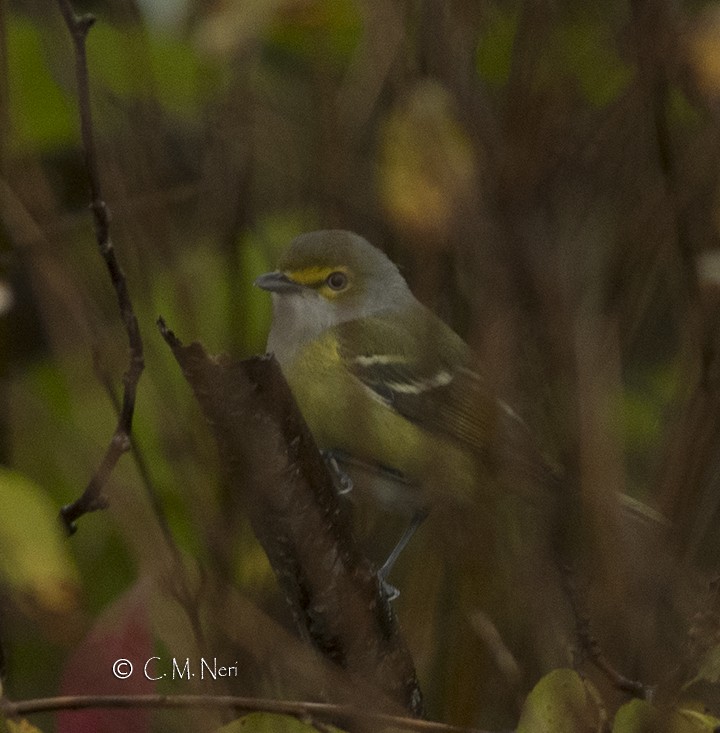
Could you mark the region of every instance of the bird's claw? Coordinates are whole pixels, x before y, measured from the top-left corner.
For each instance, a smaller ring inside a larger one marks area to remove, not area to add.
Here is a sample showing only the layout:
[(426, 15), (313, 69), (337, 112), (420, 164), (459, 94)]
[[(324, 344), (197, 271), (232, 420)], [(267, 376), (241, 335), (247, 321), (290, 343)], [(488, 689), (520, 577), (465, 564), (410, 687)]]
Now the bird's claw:
[(353, 482), (349, 475), (340, 467), (337, 455), (331, 451), (323, 451), (322, 454), (326, 464), (330, 470), (336, 490), (339, 495), (343, 495), (352, 491), (353, 487)]

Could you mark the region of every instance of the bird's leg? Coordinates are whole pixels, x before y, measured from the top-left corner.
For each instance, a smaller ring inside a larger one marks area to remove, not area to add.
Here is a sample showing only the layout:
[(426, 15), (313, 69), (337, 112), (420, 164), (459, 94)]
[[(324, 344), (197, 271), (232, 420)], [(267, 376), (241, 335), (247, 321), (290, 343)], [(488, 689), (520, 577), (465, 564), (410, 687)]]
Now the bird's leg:
[[(363, 471), (371, 475), (388, 478), (400, 487), (410, 487), (414, 486), (404, 475), (395, 469), (354, 457), (339, 450), (331, 449), (321, 451), (323, 458), (331, 473), (336, 490), (339, 495), (348, 494), (353, 488), (353, 480), (345, 470), (345, 466)], [(409, 524), (377, 573), (378, 578), (388, 599), (393, 600), (400, 595), (400, 591), (388, 582), (387, 578), (398, 558), (430, 511), (425, 507), (415, 509)]]
[(349, 475), (340, 467), (339, 460), (344, 460), (344, 454), (331, 450), (321, 451), (324, 460), (331, 474), (336, 491), (340, 495), (349, 493), (353, 488), (353, 482)]
[(429, 511), (427, 507), (415, 510), (409, 525), (404, 531), (400, 538), (384, 563), (378, 572), (378, 576), (384, 585), (391, 600), (399, 595), (399, 591), (385, 581), (398, 558), (424, 520), (428, 517)]

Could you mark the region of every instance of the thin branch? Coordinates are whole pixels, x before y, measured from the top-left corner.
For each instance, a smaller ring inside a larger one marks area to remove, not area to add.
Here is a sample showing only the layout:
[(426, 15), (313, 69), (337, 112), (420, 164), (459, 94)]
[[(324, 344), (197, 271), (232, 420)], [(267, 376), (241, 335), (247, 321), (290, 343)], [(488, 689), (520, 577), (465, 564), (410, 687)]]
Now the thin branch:
[(576, 632), (580, 647), (590, 660), (611, 682), (618, 690), (628, 693), (640, 699), (651, 700), (654, 692), (654, 688), (639, 681), (627, 678), (616, 669), (605, 656), (597, 639), (593, 633), (590, 618), (586, 608), (585, 595), (576, 583), (573, 570), (567, 567), (562, 568), (565, 591), (570, 603), (575, 621)]
[(102, 494), (102, 490), (115, 466), (122, 455), (131, 449), (131, 430), (138, 382), (144, 366), (143, 345), (137, 320), (128, 291), (125, 276), (118, 263), (110, 235), (110, 213), (103, 197), (93, 130), (86, 48), (87, 35), (95, 20), (91, 15), (77, 16), (68, 0), (58, 0), (59, 6), (72, 40), (75, 52), (75, 65), (81, 132), (90, 192), (96, 239), (101, 254), (106, 264), (117, 299), (120, 312), (128, 338), (130, 354), (129, 365), (123, 377), (124, 391), (117, 424), (103, 459), (81, 496), (74, 502), (61, 509), (61, 517), (69, 533), (76, 530), (75, 521), (85, 513), (104, 508), (108, 504)]
[(302, 719), (319, 719), (336, 723), (340, 721), (355, 721), (425, 733), (491, 733), (487, 730), (462, 727), (409, 717), (373, 712), (355, 706), (325, 703), (279, 700), (251, 697), (200, 695), (90, 695), (86, 696), (66, 696), (34, 699), (15, 702), (5, 699), (0, 700), (0, 712), (8, 718), (46, 712), (106, 708), (147, 708), (166, 709), (189, 708), (229, 708), (239, 712), (259, 712), (290, 715)]

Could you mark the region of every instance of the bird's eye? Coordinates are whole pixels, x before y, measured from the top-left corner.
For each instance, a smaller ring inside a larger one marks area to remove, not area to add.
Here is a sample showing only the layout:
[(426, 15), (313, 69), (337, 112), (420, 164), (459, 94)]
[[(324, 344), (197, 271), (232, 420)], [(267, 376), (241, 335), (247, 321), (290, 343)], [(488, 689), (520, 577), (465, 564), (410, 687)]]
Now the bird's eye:
[(348, 277), (343, 271), (334, 271), (326, 279), (326, 283), (332, 290), (337, 291), (343, 290), (348, 285)]

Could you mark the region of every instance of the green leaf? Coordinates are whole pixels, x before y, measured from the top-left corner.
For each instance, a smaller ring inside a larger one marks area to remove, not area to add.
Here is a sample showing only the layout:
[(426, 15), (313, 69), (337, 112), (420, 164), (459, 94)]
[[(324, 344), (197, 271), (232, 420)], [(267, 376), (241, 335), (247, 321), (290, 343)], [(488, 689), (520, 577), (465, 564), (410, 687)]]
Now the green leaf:
[(684, 685), (684, 690), (697, 682), (704, 681), (713, 684), (720, 682), (720, 646), (714, 645), (705, 653), (700, 663), (697, 674), (694, 678)]
[(615, 733), (649, 733), (655, 729), (660, 720), (660, 714), (658, 710), (647, 701), (634, 699), (628, 702), (619, 709), (615, 717), (612, 732)]
[(524, 704), (516, 733), (597, 733), (602, 730), (604, 714), (599, 702), (599, 694), (572, 669), (556, 669), (541, 679), (533, 689)]
[(79, 581), (76, 567), (68, 552), (68, 546), (62, 533), (56, 507), (48, 498), (41, 488), (22, 474), (0, 466), (0, 500), (2, 504), (0, 515), (0, 575), (11, 586), (47, 611), (64, 613), (74, 607), (77, 598)]
[(661, 710), (644, 700), (632, 700), (620, 708), (615, 717), (612, 733), (654, 733), (660, 729), (665, 733), (712, 733), (720, 723), (720, 719), (708, 715), (694, 710), (688, 707), (671, 711)]

